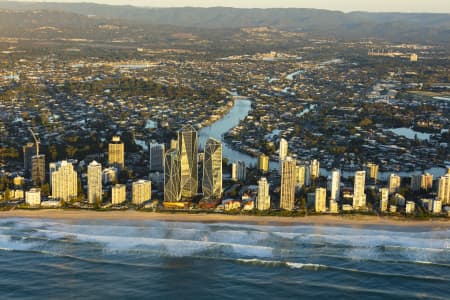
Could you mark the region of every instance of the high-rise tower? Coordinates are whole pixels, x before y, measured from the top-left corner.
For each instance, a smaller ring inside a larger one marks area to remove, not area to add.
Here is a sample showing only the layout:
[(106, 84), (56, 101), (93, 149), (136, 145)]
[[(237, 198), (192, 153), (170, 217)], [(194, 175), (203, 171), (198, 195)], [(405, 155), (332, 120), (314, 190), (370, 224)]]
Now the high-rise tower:
[(119, 168), (124, 168), (124, 144), (121, 140), (119, 136), (114, 136), (109, 144), (108, 151), (108, 161), (110, 166), (115, 166)]
[(296, 177), (296, 161), (290, 157), (286, 157), (281, 164), (281, 183), (280, 204), (280, 208), (283, 209), (290, 210), (294, 209), (295, 201)]
[(164, 158), (165, 146), (164, 144), (154, 143), (150, 143), (149, 150), (149, 166), (150, 172), (163, 172), (164, 168)]
[(52, 173), (51, 179), (52, 181), (52, 197), (58, 200), (69, 201), (73, 200), (77, 197), (78, 189), (78, 178), (77, 173), (74, 169), (73, 165), (67, 161), (63, 161), (55, 165), (56, 169)]
[(353, 209), (358, 209), (365, 208), (366, 206), (365, 182), (366, 178), (366, 172), (364, 171), (357, 171), (355, 174), (354, 180), (354, 184), (353, 205)]
[(258, 186), (257, 205), (257, 209), (260, 210), (266, 210), (270, 209), (270, 201), (269, 188), (269, 184), (266, 178), (262, 177), (258, 182)]
[(197, 131), (191, 126), (185, 126), (178, 133), (178, 150), (180, 155), (181, 173), (181, 196), (187, 198), (192, 198), (196, 196), (198, 192), (198, 163), (197, 165), (198, 157), (197, 158), (198, 150), (198, 140)]
[(91, 204), (97, 203), (102, 201), (102, 168), (101, 164), (95, 161), (92, 161), (88, 166), (88, 202)]
[(176, 149), (171, 149), (165, 154), (164, 175), (164, 202), (176, 202), (181, 200), (181, 177), (180, 179), (181, 173), (181, 167), (179, 151)]
[(203, 169), (203, 178), (202, 187), (203, 193), (205, 197), (211, 197), (220, 198), (222, 194), (222, 145), (217, 139), (209, 138), (206, 142), (205, 149), (205, 153)]
[(340, 198), (340, 179), (341, 175), (339, 170), (335, 169), (334, 168), (331, 174), (331, 182), (330, 189), (331, 193), (330, 200), (333, 200), (339, 202)]

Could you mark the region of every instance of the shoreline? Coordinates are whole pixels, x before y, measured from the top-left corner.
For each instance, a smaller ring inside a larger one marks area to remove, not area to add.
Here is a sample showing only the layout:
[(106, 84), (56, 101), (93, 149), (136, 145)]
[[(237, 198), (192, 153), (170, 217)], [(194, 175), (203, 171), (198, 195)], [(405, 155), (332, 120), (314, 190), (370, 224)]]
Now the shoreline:
[(132, 210), (120, 211), (100, 211), (68, 209), (49, 209), (27, 210), (16, 209), (11, 211), (0, 211), (0, 219), (11, 218), (52, 219), (71, 220), (94, 220), (117, 221), (155, 221), (178, 222), (222, 223), (243, 224), (288, 226), (299, 225), (349, 226), (369, 226), (380, 227), (387, 226), (409, 228), (450, 228), (450, 220), (441, 219), (417, 220), (413, 220), (389, 217), (384, 217), (360, 215), (321, 215), (301, 217), (256, 216), (236, 215), (207, 214), (168, 213), (148, 212), (144, 212)]

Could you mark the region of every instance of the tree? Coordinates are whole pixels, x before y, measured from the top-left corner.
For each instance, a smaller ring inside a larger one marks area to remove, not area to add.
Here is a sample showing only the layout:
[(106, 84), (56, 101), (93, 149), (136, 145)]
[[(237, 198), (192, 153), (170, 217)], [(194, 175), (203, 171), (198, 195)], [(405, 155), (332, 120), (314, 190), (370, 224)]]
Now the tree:
[(45, 185), (44, 183), (41, 187), (41, 195), (45, 197), (49, 196), (50, 194), (50, 190), (49, 185), (47, 182)]
[(49, 148), (50, 158), (53, 160), (51, 161), (56, 161), (58, 156), (58, 152), (56, 147), (53, 145), (52, 144)]
[(9, 188), (6, 188), (5, 192), (4, 190), (4, 200), (6, 201), (10, 201), (11, 199), (11, 190)]
[(67, 156), (71, 158), (73, 158), (77, 151), (78, 151), (77, 148), (74, 147), (70, 145), (68, 147), (67, 145), (66, 152)]

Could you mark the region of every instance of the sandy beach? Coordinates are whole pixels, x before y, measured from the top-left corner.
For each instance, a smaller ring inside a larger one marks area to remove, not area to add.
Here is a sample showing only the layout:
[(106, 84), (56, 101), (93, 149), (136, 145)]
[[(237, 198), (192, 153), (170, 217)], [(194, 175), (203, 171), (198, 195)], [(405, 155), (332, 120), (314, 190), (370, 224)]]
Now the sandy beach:
[(361, 226), (393, 226), (416, 227), (427, 227), (446, 228), (450, 227), (450, 221), (444, 219), (416, 220), (388, 217), (384, 217), (357, 215), (327, 215), (300, 217), (255, 216), (235, 215), (209, 214), (162, 213), (142, 212), (133, 210), (121, 211), (100, 211), (65, 209), (43, 209), (41, 210), (22, 210), (4, 211), (0, 212), (0, 218), (28, 218), (51, 219), (78, 220), (107, 220), (112, 221), (116, 220), (131, 221), (140, 221), (151, 220), (177, 222), (197, 222), (220, 223), (236, 223), (266, 225), (299, 225), (303, 224), (332, 225)]

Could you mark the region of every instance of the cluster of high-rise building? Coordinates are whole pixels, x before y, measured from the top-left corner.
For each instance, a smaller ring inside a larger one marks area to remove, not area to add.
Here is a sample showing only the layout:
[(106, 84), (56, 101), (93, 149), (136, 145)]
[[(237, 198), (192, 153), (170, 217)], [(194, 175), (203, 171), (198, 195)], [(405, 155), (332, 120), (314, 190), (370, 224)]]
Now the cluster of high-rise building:
[[(178, 133), (178, 138), (177, 142), (172, 144), (170, 149), (165, 153), (164, 160), (164, 202), (178, 202), (183, 199), (188, 200), (192, 199), (198, 195), (199, 191), (198, 166), (198, 138), (197, 131), (191, 126), (184, 126)], [(202, 185), (203, 196), (207, 198), (219, 199), (222, 195), (222, 146), (221, 142), (213, 138), (209, 138), (206, 142), (203, 160)]]
[[(395, 212), (402, 206), (407, 213), (414, 213), (416, 206), (415, 202), (407, 201), (401, 193), (402, 178), (396, 174), (390, 174), (386, 186), (378, 187), (379, 166), (369, 161), (363, 170), (355, 172), (351, 197), (349, 202), (348, 190), (343, 192), (341, 181), (341, 171), (337, 169), (332, 170), (328, 179), (327, 187), (321, 185), (320, 162), (315, 159), (308, 162), (301, 162), (290, 156), (288, 142), (281, 138), (278, 151), (280, 169), (279, 208), (285, 210), (294, 210), (299, 206), (295, 194), (300, 188), (316, 186), (314, 192), (307, 195), (308, 204), (312, 201), (314, 210), (319, 213), (329, 212), (336, 213), (341, 210), (366, 210), (368, 206), (366, 192), (368, 187), (372, 188), (377, 187), (378, 207), (381, 212)], [(199, 155), (198, 135), (196, 130), (190, 125), (182, 128), (167, 150), (164, 144), (153, 142), (149, 143), (149, 164), (150, 178), (156, 178), (156, 185), (159, 180), (164, 189), (164, 202), (169, 204), (193, 200), (199, 195), (200, 182), (198, 168), (199, 160), (203, 162), (203, 169), (201, 173), (201, 187), (203, 198), (217, 200), (223, 197), (222, 143), (214, 138), (207, 139), (203, 153)], [(125, 147), (119, 136), (114, 136), (108, 147), (108, 166), (104, 169), (101, 164), (94, 160), (87, 167), (87, 200), (90, 205), (102, 203), (104, 196), (104, 184), (111, 185), (111, 201), (113, 205), (121, 205), (127, 201), (127, 185), (118, 183), (118, 171), (125, 169)], [(56, 201), (73, 201), (78, 199), (80, 186), (77, 172), (71, 160), (49, 163), (50, 185), (52, 199)], [(31, 177), (35, 187), (25, 193), (26, 202), (31, 206), (40, 205), (41, 191), (38, 187), (45, 183), (45, 157), (30, 143), (23, 146), (25, 173)], [(263, 175), (258, 181), (254, 207), (259, 210), (266, 210), (277, 207), (271, 203), (270, 183), (265, 175), (269, 173), (269, 156), (262, 154), (258, 158), (257, 170)], [(448, 172), (438, 180), (437, 196), (433, 199), (422, 199), (422, 205), (428, 207), (431, 212), (440, 212), (443, 205), (450, 205), (450, 167)], [(130, 199), (133, 204), (141, 205), (152, 199), (152, 181), (141, 179), (131, 183)], [(410, 191), (431, 191), (433, 187), (433, 175), (426, 173), (411, 176)], [(245, 182), (247, 178), (247, 167), (244, 161), (236, 161), (231, 164), (231, 180), (237, 182)]]

